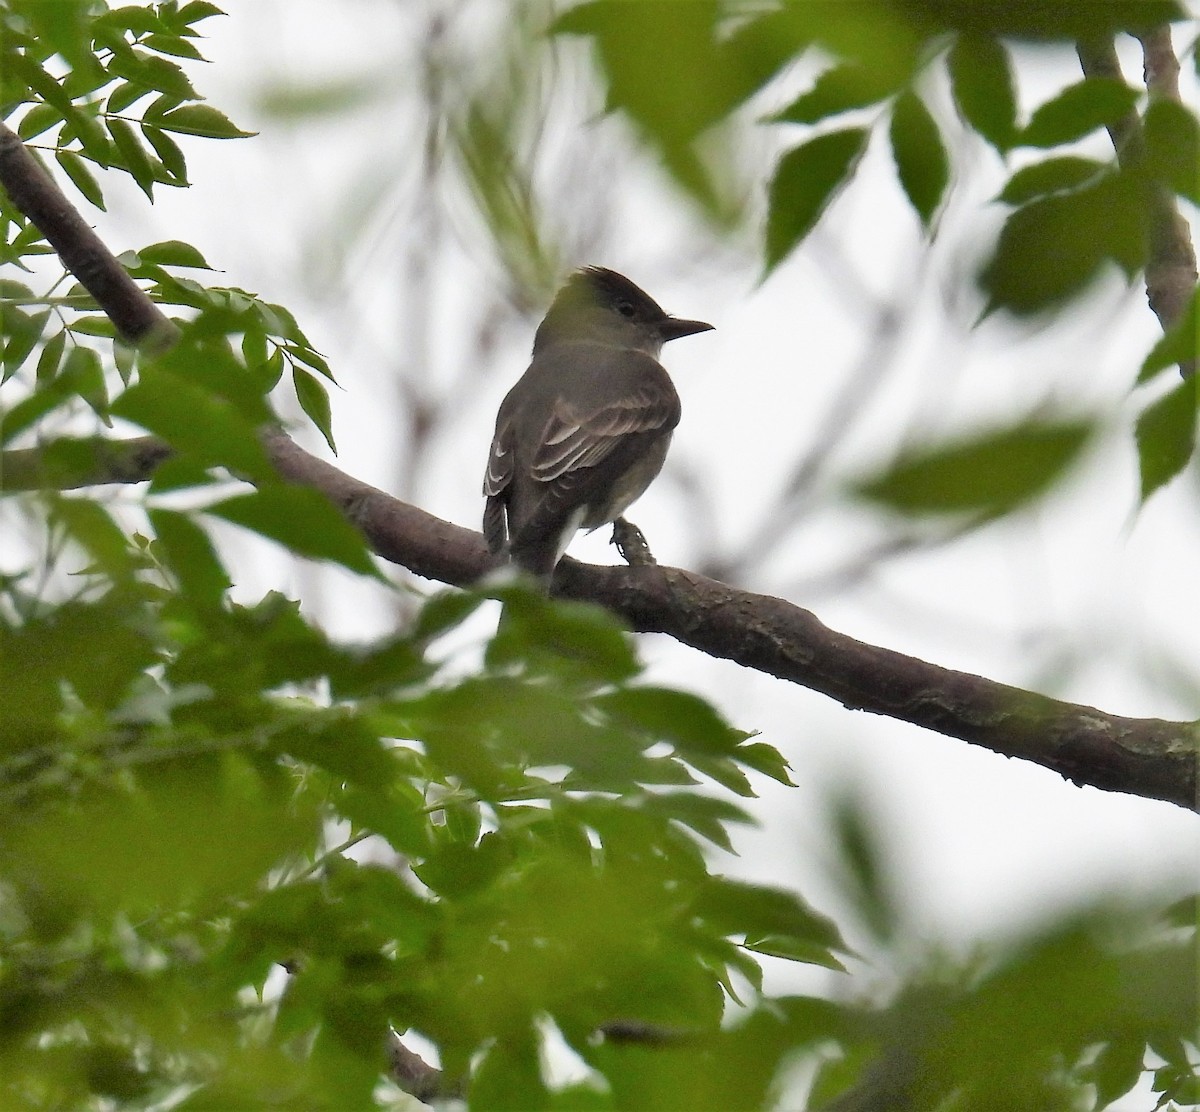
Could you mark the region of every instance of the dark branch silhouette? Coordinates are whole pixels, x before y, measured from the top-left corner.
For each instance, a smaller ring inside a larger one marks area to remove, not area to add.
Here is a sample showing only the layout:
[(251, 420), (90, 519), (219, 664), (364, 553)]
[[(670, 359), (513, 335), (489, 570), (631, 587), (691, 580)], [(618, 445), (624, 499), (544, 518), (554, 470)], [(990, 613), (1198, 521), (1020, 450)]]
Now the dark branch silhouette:
[[(692, 647), (827, 694), (849, 707), (886, 715), (1011, 756), (1033, 761), (1081, 785), (1136, 794), (1197, 809), (1197, 729), (1194, 723), (1125, 718), (942, 667), (832, 631), (809, 612), (778, 598), (755, 594), (679, 569), (659, 566), (599, 567), (567, 559), (559, 565), (551, 587), (556, 595), (599, 603), (624, 616), (634, 630), (665, 633)], [(264, 442), (281, 477), (322, 490), (362, 531), (376, 554), (423, 577), (462, 587), (475, 583), (492, 564), (481, 534), (437, 518), (348, 475), (303, 450), (280, 430), (263, 432)], [(133, 339), (165, 334), (172, 325), (107, 251), (12, 132), (0, 124), (0, 184), (42, 231), (122, 333)], [(133, 482), (149, 477), (171, 449), (149, 437), (113, 444), (98, 438), (82, 442), (79, 452), (52, 451), (55, 459), (74, 459), (74, 466), (56, 471), (41, 448), (6, 453), (0, 463), (6, 487)]]

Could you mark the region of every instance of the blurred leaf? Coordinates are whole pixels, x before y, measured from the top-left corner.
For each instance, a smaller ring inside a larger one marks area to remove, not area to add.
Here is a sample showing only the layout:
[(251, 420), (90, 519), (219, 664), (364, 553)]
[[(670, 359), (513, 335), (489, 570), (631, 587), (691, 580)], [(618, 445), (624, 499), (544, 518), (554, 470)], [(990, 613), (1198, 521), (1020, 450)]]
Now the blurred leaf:
[(1106, 259), (1115, 262), (1129, 276), (1143, 266), (1148, 248), (1141, 191), (1136, 182), (1121, 173), (1110, 173), (1095, 183), (1071, 192), (1040, 197), (1012, 213), (1006, 221), (994, 254), (980, 274), (980, 282), (989, 299), (989, 312), (999, 306), (1020, 315), (1044, 311), (1082, 292), (1096, 276)]
[(1138, 1082), (1142, 1074), (1145, 1054), (1145, 1044), (1139, 1039), (1116, 1039), (1102, 1049), (1091, 1069), (1097, 1091), (1097, 1109), (1102, 1109), (1131, 1090)]
[(109, 420), (108, 395), (100, 356), (94, 349), (75, 344), (68, 351), (60, 373), (59, 381), (74, 392), (108, 424)]
[(148, 516), (157, 537), (164, 563), (171, 569), (188, 599), (206, 608), (217, 607), (231, 584), (231, 580), (206, 532), (187, 514), (159, 508), (150, 508)]
[(869, 133), (866, 129), (850, 129), (821, 135), (785, 153), (780, 160), (769, 190), (769, 206), (765, 253), (767, 271), (773, 270), (810, 232), (831, 200), (850, 178), (865, 148)]
[(494, 637), (487, 647), (486, 663), (490, 669), (502, 669), (515, 665), (527, 665), (538, 671), (545, 670), (559, 680), (588, 684), (623, 681), (636, 674), (639, 669), (633, 642), (618, 619), (609, 611), (595, 605), (548, 599), (529, 585), (504, 585), (493, 593), (504, 602), (504, 612)]
[(284, 78), (272, 80), (256, 89), (254, 94), (256, 110), (262, 114), (284, 120), (310, 119), (314, 117), (345, 114), (394, 96), (391, 83), (395, 75), (389, 70), (379, 73), (361, 73), (346, 77), (320, 79), (315, 75), (308, 75), (302, 80)]
[(889, 135), (897, 171), (902, 187), (920, 218), (923, 226), (928, 230), (949, 182), (949, 159), (938, 128), (922, 99), (907, 89), (899, 96), (894, 104)]
[(274, 470), (258, 439), (256, 426), (245, 418), (229, 401), (160, 366), (143, 368), (138, 382), (126, 390), (113, 402), (112, 413), (160, 436), (176, 448), (206, 465), (224, 466), (236, 473), (257, 479), (272, 479)]
[(700, 890), (693, 905), (693, 913), (709, 921), (722, 933), (752, 935), (756, 937), (776, 936), (847, 952), (840, 933), (832, 921), (814, 910), (795, 893), (782, 889), (752, 884), (711, 875)]
[(964, 120), (1001, 153), (1007, 151), (1015, 142), (1016, 97), (1011, 64), (1008, 53), (1003, 44), (994, 37), (975, 34), (959, 34), (950, 52), (948, 63), (955, 102)]
[(1147, 165), (1151, 173), (1194, 204), (1200, 204), (1200, 174), (1196, 171), (1200, 163), (1200, 126), (1194, 114), (1181, 104), (1162, 99), (1152, 102), (1143, 118)]
[(623, 726), (644, 732), (656, 740), (669, 741), (685, 752), (694, 751), (710, 755), (729, 755), (737, 752), (737, 747), (749, 735), (730, 726), (713, 706), (703, 698), (687, 692), (663, 688), (637, 686), (625, 688), (596, 697), (594, 704), (612, 715)]
[(57, 496), (52, 501), (51, 520), (61, 525), (69, 536), (87, 552), (96, 567), (116, 580), (129, 576), (133, 566), (130, 547), (125, 534), (107, 510), (100, 504), (84, 498)]
[(1198, 341), (1200, 337), (1200, 288), (1196, 288), (1192, 293), (1181, 319), (1164, 334), (1155, 344), (1144, 360), (1137, 379), (1139, 383), (1150, 380), (1160, 371), (1175, 364), (1185, 369), (1196, 361)]
[(1068, 87), (1036, 110), (1018, 138), (1019, 145), (1042, 147), (1057, 146), (1080, 139), (1098, 128), (1114, 124), (1133, 109), (1138, 99), (1138, 91), (1113, 77), (1087, 77)]
[(273, 482), (251, 493), (234, 496), (206, 507), (206, 512), (250, 529), (278, 542), (297, 554), (311, 559), (332, 561), (360, 574), (378, 578), (379, 573), (371, 559), (363, 537), (332, 504), (327, 497), (314, 489)]
[(1196, 442), (1197, 383), (1194, 377), (1180, 383), (1172, 390), (1146, 407), (1138, 418), (1135, 431), (1141, 480), (1141, 496), (1143, 503), (1157, 490), (1181, 472), (1191, 459)]
[(1110, 164), (1076, 156), (1065, 156), (1046, 160), (1028, 165), (1013, 173), (997, 198), (1011, 205), (1021, 205), (1047, 194), (1069, 191), (1096, 180), (1111, 170)]
[(816, 123), (831, 116), (877, 103), (895, 91), (895, 86), (887, 77), (856, 62), (847, 62), (832, 67), (822, 72), (809, 90), (771, 119), (776, 122)]
[(1080, 421), (1052, 423), (1030, 421), (947, 444), (908, 450), (884, 473), (856, 484), (859, 496), (906, 514), (976, 513), (991, 516), (1008, 513), (1045, 492), (1079, 455), (1091, 434), (1092, 424)]

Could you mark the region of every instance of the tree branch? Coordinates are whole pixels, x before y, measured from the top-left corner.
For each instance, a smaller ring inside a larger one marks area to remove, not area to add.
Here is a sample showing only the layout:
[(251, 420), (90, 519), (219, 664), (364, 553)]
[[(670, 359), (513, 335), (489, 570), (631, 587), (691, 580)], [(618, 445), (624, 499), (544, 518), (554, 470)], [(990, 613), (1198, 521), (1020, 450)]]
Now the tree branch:
[[(881, 714), (984, 747), (1002, 755), (1033, 761), (1077, 784), (1134, 794), (1200, 810), (1197, 789), (1198, 726), (1189, 722), (1127, 718), (950, 669), (860, 641), (827, 628), (812, 613), (779, 598), (744, 591), (681, 569), (661, 566), (611, 567), (584, 564), (567, 558), (560, 563), (550, 588), (555, 595), (600, 604), (623, 616), (636, 631), (664, 633), (686, 645), (828, 695), (850, 708)], [(494, 565), (481, 534), (433, 516), (348, 475), (305, 451), (281, 431), (268, 431), (263, 441), (281, 477), (322, 491), (362, 531), (376, 554), (423, 577), (462, 587), (474, 584)], [(140, 457), (148, 465), (140, 477), (127, 473), (124, 482), (150, 477), (156, 456), (143, 437), (125, 459)], [(108, 469), (103, 481), (115, 481)], [(27, 461), (26, 470), (41, 472)]]
[[(882, 714), (985, 747), (1003, 755), (1034, 761), (1074, 782), (1197, 808), (1197, 727), (1191, 723), (1125, 718), (941, 667), (831, 631), (811, 613), (778, 598), (754, 594), (678, 569), (658, 566), (600, 567), (565, 559), (557, 568), (551, 588), (557, 595), (599, 603), (624, 616), (635, 630), (666, 633), (687, 645), (829, 695), (851, 708)], [(424, 577), (459, 586), (474, 584), (493, 563), (481, 535), (437, 518), (351, 477), (303, 450), (279, 430), (263, 432), (264, 443), (281, 476), (321, 490), (355, 523), (378, 555)], [(0, 183), (35, 222), (123, 333), (133, 339), (158, 334), (168, 321), (107, 250), (11, 132), (0, 123)], [(132, 482), (148, 477), (171, 449), (144, 437), (119, 447), (90, 445), (73, 458), (94, 461), (100, 480)], [(51, 446), (0, 456), (1, 474), (54, 475), (52, 464), (30, 452), (71, 459), (72, 451)], [(71, 486), (87, 485), (86, 469), (68, 472)]]
[(167, 346), (175, 336), (176, 328), (128, 274), (39, 163), (10, 128), (0, 122), (0, 184), (16, 207), (32, 221), (54, 248), (62, 262), (87, 290), (110, 318), (122, 335), (132, 342)]
[[(1149, 256), (1146, 266), (1147, 299), (1164, 332), (1180, 322), (1197, 283), (1197, 262), (1188, 224), (1178, 207), (1173, 193), (1160, 181), (1149, 181), (1146, 200), (1149, 229)], [(1172, 48), (1169, 26), (1164, 25), (1142, 34), (1145, 80), (1151, 99), (1179, 100), (1178, 78), (1179, 66)], [(1136, 168), (1145, 158), (1145, 144), (1141, 121), (1133, 109), (1107, 128), (1122, 168)], [(1113, 40), (1109, 39), (1077, 43), (1077, 52), (1084, 75), (1124, 80)], [(1195, 372), (1194, 358), (1179, 366), (1185, 377)]]

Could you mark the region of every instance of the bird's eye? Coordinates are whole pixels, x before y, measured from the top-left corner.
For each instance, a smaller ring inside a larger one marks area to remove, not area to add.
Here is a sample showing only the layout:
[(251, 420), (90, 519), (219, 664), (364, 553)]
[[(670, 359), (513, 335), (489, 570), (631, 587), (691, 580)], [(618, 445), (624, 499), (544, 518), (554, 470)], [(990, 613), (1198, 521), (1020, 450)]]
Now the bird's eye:
[(633, 318), (636, 312), (634, 305), (628, 301), (619, 301), (616, 307), (618, 312), (623, 316), (627, 318)]

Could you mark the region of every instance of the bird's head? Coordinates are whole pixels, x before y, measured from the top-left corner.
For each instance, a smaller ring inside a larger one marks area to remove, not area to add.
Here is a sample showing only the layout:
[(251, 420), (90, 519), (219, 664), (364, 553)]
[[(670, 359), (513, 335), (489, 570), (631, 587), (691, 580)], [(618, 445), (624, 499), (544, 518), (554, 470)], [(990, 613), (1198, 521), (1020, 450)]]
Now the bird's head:
[(643, 290), (623, 275), (604, 267), (588, 266), (574, 272), (556, 296), (535, 336), (534, 351), (553, 343), (587, 340), (640, 349), (656, 356), (665, 342), (713, 328), (708, 323), (674, 317), (668, 314)]

